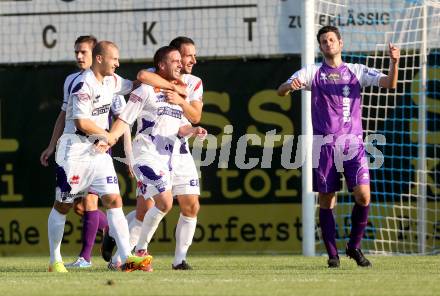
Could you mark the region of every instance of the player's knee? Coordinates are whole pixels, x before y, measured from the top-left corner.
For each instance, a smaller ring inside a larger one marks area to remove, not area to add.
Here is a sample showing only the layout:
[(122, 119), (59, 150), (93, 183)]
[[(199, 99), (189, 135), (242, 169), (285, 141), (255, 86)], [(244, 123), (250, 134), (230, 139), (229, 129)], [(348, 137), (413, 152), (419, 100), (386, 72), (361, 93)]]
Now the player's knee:
[(79, 203), (75, 203), (73, 209), (76, 214), (80, 216), (83, 216), (84, 214), (84, 208), (81, 202), (77, 202)]
[(334, 207), (336, 198), (335, 197), (335, 193), (333, 192), (331, 193), (319, 193), (318, 196), (319, 204), (320, 208), (325, 209), (331, 209)]
[(191, 204), (187, 205), (183, 207), (181, 207), (181, 211), (182, 215), (189, 217), (196, 217), (199, 211), (200, 207), (200, 205), (198, 201)]
[(356, 203), (361, 206), (368, 206), (370, 202), (370, 195), (368, 194), (361, 194), (355, 197), (355, 199)]
[(53, 208), (61, 214), (66, 215), (72, 206), (71, 204), (65, 203), (55, 202)]
[(139, 208), (141, 209), (136, 208), (136, 219), (140, 221), (143, 221), (146, 213), (147, 213), (147, 209), (145, 208)]
[(156, 207), (162, 212), (167, 213), (171, 210), (172, 206), (172, 201), (171, 203), (169, 202), (165, 202), (161, 203), (156, 203)]
[(121, 196), (113, 194), (111, 194), (103, 196), (102, 200), (104, 207), (108, 208), (106, 209), (118, 208), (122, 207), (122, 200)]

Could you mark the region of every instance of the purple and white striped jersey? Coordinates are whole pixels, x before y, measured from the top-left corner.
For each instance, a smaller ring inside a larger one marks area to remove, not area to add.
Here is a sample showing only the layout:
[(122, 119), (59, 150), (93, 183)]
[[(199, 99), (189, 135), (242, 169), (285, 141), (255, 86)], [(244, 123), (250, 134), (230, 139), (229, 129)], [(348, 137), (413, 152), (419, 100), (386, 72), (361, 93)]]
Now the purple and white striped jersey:
[(287, 82), (290, 83), (293, 79), (297, 78), (305, 85), (305, 89), (312, 91), (311, 100), (312, 123), (314, 135), (321, 135), (325, 136), (331, 134), (337, 136), (345, 134), (352, 134), (356, 136), (362, 136), (363, 130), (362, 126), (361, 97), (361, 88), (368, 86), (378, 86), (380, 78), (386, 76), (376, 69), (360, 64), (342, 63), (338, 68), (333, 68), (324, 63), (320, 64), (307, 65), (292, 75)]
[(180, 127), (186, 125), (190, 124), (183, 114), (182, 108), (178, 105), (174, 105), (167, 102), (165, 95), (160, 89), (154, 88), (149, 85), (143, 84), (130, 94), (130, 98), (123, 112), (119, 116), (118, 118), (131, 125), (137, 120), (137, 131), (136, 136), (133, 142), (133, 152), (135, 159), (146, 153), (152, 156), (159, 154), (162, 155), (170, 156), (173, 150), (175, 141)]

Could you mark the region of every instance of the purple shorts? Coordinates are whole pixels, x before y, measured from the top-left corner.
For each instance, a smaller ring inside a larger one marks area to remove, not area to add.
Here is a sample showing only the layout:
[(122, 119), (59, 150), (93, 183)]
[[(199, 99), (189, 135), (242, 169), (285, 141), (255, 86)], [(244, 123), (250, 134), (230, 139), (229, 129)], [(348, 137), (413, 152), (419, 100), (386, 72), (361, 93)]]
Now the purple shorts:
[(348, 189), (351, 192), (356, 185), (370, 185), (370, 178), (367, 159), (365, 155), (365, 149), (363, 144), (352, 151), (353, 155), (346, 160), (341, 160), (341, 153), (347, 154), (348, 147), (344, 147), (343, 152), (337, 153), (337, 147), (333, 144), (327, 144), (322, 146), (319, 156), (319, 161), (314, 161), (313, 176), (313, 192), (328, 193), (340, 191), (342, 188), (341, 173), (344, 174)]

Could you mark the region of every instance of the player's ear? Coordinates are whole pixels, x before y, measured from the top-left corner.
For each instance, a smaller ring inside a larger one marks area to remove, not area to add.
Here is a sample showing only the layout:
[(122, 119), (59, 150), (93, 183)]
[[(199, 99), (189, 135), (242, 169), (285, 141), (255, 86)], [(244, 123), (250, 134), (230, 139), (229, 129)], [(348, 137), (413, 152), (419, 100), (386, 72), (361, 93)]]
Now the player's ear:
[(165, 67), (164, 62), (160, 61), (162, 62), (159, 62), (158, 65), (159, 69), (164, 70)]
[(341, 39), (339, 39), (340, 47), (343, 48), (343, 40)]
[(96, 60), (100, 65), (103, 61), (103, 56), (101, 55), (96, 55)]

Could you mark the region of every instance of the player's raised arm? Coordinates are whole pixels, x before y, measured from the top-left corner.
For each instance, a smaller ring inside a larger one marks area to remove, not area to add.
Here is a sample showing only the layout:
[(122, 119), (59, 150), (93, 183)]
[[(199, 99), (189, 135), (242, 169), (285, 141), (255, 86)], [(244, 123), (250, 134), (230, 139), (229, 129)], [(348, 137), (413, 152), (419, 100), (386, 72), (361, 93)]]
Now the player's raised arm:
[(167, 101), (168, 103), (176, 105), (179, 105), (184, 113), (184, 115), (191, 123), (196, 124), (200, 122), (203, 104), (199, 101), (194, 101), (188, 102), (177, 93), (178, 92), (168, 90), (164, 90), (164, 94), (166, 95)]
[(301, 82), (298, 78), (294, 78), (291, 82), (286, 82), (280, 85), (277, 91), (278, 95), (281, 96), (285, 96), (291, 92), (292, 91), (299, 90), (303, 88), (304, 87), (304, 83)]
[(393, 89), (397, 87), (398, 71), (398, 65), (400, 57), (400, 49), (395, 46), (391, 43), (389, 43), (389, 48), (390, 64), (389, 71), (388, 75), (381, 78), (379, 82), (379, 87), (389, 88)]
[(178, 83), (178, 84), (171, 83), (171, 82), (166, 80), (156, 73), (145, 70), (140, 70), (137, 75), (137, 79), (141, 82), (152, 86), (167, 90), (171, 90), (176, 92), (181, 96), (184, 98), (187, 96), (187, 93), (184, 86)]

